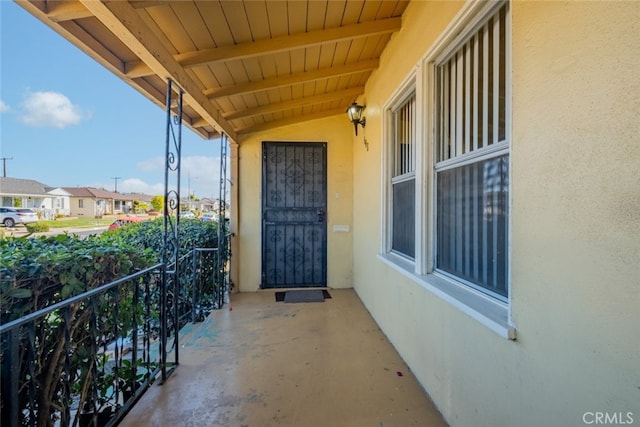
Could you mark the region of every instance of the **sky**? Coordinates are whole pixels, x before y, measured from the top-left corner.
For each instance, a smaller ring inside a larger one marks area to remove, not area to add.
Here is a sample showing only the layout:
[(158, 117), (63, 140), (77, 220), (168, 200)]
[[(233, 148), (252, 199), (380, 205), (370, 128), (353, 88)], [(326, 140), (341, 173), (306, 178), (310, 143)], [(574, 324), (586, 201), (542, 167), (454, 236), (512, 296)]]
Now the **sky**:
[[(164, 111), (13, 2), (0, 0), (0, 158), (13, 158), (6, 161), (6, 177), (32, 179), (53, 187), (95, 187), (114, 191), (123, 192), (140, 192), (152, 195), (164, 194), (164, 168), (166, 115)], [(193, 194), (199, 198), (218, 198), (220, 141), (203, 139), (188, 128), (183, 126), (181, 195)]]

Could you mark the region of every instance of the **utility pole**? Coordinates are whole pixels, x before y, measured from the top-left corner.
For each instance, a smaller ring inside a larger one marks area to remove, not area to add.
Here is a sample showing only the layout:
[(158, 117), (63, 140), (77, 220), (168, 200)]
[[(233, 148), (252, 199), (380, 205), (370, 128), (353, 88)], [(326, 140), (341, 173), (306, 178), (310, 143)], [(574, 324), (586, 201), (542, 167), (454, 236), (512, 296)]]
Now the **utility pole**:
[(0, 160), (2, 160), (3, 164), (3, 177), (6, 177), (6, 161), (9, 160), (13, 160), (13, 158), (11, 156), (10, 158), (6, 157), (2, 157)]
[(117, 187), (117, 183), (120, 178), (121, 180), (121, 177), (113, 177), (110, 179), (114, 179), (115, 183), (115, 188), (114, 192), (118, 193)]

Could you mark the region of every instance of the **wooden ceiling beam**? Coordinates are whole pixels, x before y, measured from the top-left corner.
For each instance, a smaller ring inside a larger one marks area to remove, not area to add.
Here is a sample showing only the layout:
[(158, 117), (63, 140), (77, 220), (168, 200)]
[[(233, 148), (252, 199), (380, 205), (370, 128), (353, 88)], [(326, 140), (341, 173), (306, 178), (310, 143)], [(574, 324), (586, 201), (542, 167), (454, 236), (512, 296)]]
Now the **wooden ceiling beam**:
[(322, 30), (314, 31), (241, 44), (183, 53), (175, 56), (179, 64), (185, 67), (192, 67), (206, 65), (216, 62), (241, 59), (282, 52), (296, 48), (300, 48), (381, 34), (391, 33), (397, 31), (401, 28), (401, 18), (388, 18), (380, 20), (370, 21)]
[(93, 15), (83, 4), (76, 1), (49, 1), (46, 3), (47, 7), (46, 16), (54, 22), (61, 22), (92, 17)]
[(80, 0), (89, 11), (126, 45), (163, 80), (171, 79), (184, 90), (184, 98), (187, 103), (214, 128), (223, 131), (232, 139), (236, 139), (236, 133), (232, 126), (223, 118), (221, 113), (202, 92), (200, 88), (177, 62), (147, 26), (134, 8), (127, 1), (116, 1), (105, 3), (93, 0)]
[(344, 114), (345, 110), (341, 108), (329, 110), (303, 115), (305, 116), (295, 116), (285, 119), (268, 122), (236, 129), (237, 135), (245, 135), (250, 133), (268, 130), (288, 125), (302, 123), (311, 120), (323, 118), (337, 115)]
[(249, 82), (236, 85), (217, 88), (206, 89), (203, 93), (211, 99), (234, 95), (244, 94), (278, 88), (286, 86), (335, 77), (373, 70), (379, 66), (379, 59), (373, 59), (365, 61), (304, 72), (262, 80), (254, 82)]
[[(245, 93), (255, 92), (287, 86), (292, 84), (301, 83), (367, 71), (371, 71), (379, 67), (379, 59), (372, 59), (344, 65), (330, 67), (318, 70), (303, 72), (291, 75), (278, 77), (255, 82), (249, 82), (231, 86), (206, 89), (202, 92), (211, 99)], [(154, 74), (152, 70), (145, 64), (141, 61), (131, 61), (125, 64), (125, 74), (130, 78), (135, 78), (148, 76)], [(175, 58), (180, 55), (174, 55)]]
[(137, 78), (150, 76), (155, 74), (151, 68), (147, 65), (141, 61), (130, 61), (124, 64), (124, 70), (125, 70), (124, 74), (129, 78), (133, 79)]
[(273, 103), (253, 108), (227, 113), (224, 114), (225, 119), (230, 120), (277, 112), (302, 107), (340, 100), (347, 97), (355, 99), (359, 95), (364, 93), (364, 87), (356, 87), (315, 96), (301, 98), (279, 103)]
[(192, 126), (195, 128), (204, 127), (210, 125), (204, 119), (200, 118), (195, 120), (194, 119), (191, 123), (191, 127)]
[(47, 13), (47, 4), (42, 1), (20, 0), (15, 0), (17, 4), (54, 31), (76, 46), (86, 54), (102, 65), (110, 71), (117, 75), (123, 71), (123, 62), (90, 34), (76, 23), (72, 21), (54, 22)]

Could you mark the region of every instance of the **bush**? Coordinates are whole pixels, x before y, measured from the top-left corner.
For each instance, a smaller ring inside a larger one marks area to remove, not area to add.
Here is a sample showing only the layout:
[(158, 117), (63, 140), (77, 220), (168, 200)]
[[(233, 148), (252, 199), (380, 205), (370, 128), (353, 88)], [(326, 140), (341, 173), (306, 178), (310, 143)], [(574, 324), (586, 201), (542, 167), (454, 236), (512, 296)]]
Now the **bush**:
[[(163, 219), (159, 218), (158, 219), (131, 224), (114, 230), (108, 230), (98, 237), (106, 244), (115, 246), (122, 245), (126, 245), (137, 247), (141, 250), (150, 250), (157, 262), (162, 262), (163, 246)], [(213, 248), (217, 247), (217, 223), (213, 222), (204, 222), (192, 220), (180, 222), (180, 234), (179, 238), (180, 242), (179, 254), (184, 255), (193, 248)]]
[(52, 237), (45, 237), (24, 239), (20, 238), (8, 238), (0, 241), (0, 313), (0, 323), (4, 323), (101, 285), (111, 282), (136, 270), (145, 268), (155, 263), (151, 253), (129, 245), (110, 246), (95, 238), (81, 239), (75, 236), (59, 235)]
[[(82, 239), (76, 236), (62, 235), (26, 239), (9, 237), (0, 240), (0, 323), (4, 323), (100, 285), (105, 284), (138, 270), (151, 266), (162, 260), (163, 248), (163, 221), (159, 219), (130, 225), (115, 230), (107, 231), (101, 235)], [(213, 222), (185, 221), (180, 228), (180, 255), (187, 254), (193, 247), (212, 248), (217, 246), (217, 224)], [(36, 229), (46, 224), (28, 224)]]
[[(200, 314), (205, 315), (214, 308), (220, 308), (223, 304), (222, 296), (224, 291), (217, 278), (218, 271), (217, 269), (220, 261), (218, 252), (208, 251), (198, 252), (197, 256), (200, 266), (198, 272), (193, 271), (191, 266), (192, 258), (184, 255), (191, 254), (192, 248), (218, 248), (218, 224), (214, 222), (204, 222), (196, 220), (187, 220), (180, 223), (178, 258), (182, 260), (179, 266), (179, 280), (182, 284), (180, 293), (188, 300), (194, 292), (192, 285), (196, 287), (200, 302)], [(140, 223), (131, 224), (114, 230), (104, 232), (100, 237), (104, 242), (114, 246), (125, 245), (136, 247), (141, 251), (150, 251), (158, 263), (163, 261), (163, 252), (172, 250), (164, 248), (163, 233), (164, 226), (163, 219), (157, 219)], [(198, 282), (193, 284), (194, 275), (198, 276)], [(223, 253), (224, 259), (228, 259), (229, 253)], [(171, 254), (167, 252), (167, 258), (172, 259)], [(185, 312), (192, 308), (184, 306)]]
[[(5, 323), (73, 296), (153, 265), (153, 258), (150, 253), (128, 245), (110, 246), (96, 238), (81, 239), (76, 236), (59, 235), (52, 237), (28, 238), (9, 238), (0, 240), (0, 323)], [(27, 418), (34, 425), (54, 425), (60, 410), (71, 403), (59, 400), (65, 393), (65, 383), (59, 379), (67, 375), (69, 383), (87, 385), (89, 381), (97, 382), (85, 373), (94, 361), (89, 350), (95, 348), (98, 337), (114, 338), (112, 325), (117, 322), (121, 332), (131, 330), (133, 290), (128, 288), (114, 292), (106, 292), (95, 299), (95, 305), (85, 302), (72, 303), (67, 310), (53, 312), (34, 323), (34, 335), (30, 342), (22, 337), (17, 360), (28, 360), (28, 352), (32, 352), (33, 363), (20, 363), (16, 377), (20, 383), (18, 396), (6, 394), (3, 382), (2, 405), (10, 398), (18, 399), (21, 416), (27, 417), (31, 390), (26, 385), (31, 378), (38, 394), (38, 407), (34, 418)], [(2, 375), (14, 370), (1, 355)], [(10, 343), (3, 337), (0, 346), (4, 355)], [(80, 395), (80, 407), (87, 398), (86, 393), (75, 393)], [(119, 301), (118, 311), (112, 311), (115, 300)], [(97, 332), (92, 331), (91, 322), (96, 323)], [(62, 348), (62, 342), (67, 342), (68, 348)], [(69, 313), (66, 321), (64, 313)]]
[(164, 208), (164, 196), (158, 195), (154, 196), (153, 196), (150, 202), (152, 206), (153, 209), (157, 211), (162, 211)]
[(32, 233), (41, 232), (48, 232), (50, 229), (48, 225), (43, 223), (39, 223), (35, 222), (37, 223), (26, 224), (26, 228), (28, 232)]
[[(86, 238), (64, 235), (49, 237), (0, 239), (0, 323), (5, 323), (83, 292), (152, 266), (162, 259), (164, 222), (160, 219), (130, 225), (95, 236)], [(26, 385), (32, 376), (38, 396), (37, 420), (28, 419), (38, 425), (54, 425), (60, 411), (71, 402), (61, 400), (67, 391), (61, 378), (66, 375), (81, 408), (92, 398), (89, 383), (105, 385), (100, 390), (113, 392), (113, 376), (105, 377), (106, 356), (102, 353), (91, 352), (91, 346), (96, 347), (96, 340), (115, 339), (114, 328), (122, 337), (133, 328), (133, 319), (145, 313), (132, 311), (134, 291), (130, 288), (120, 288), (115, 292), (107, 291), (94, 301), (73, 303), (68, 310), (69, 321), (64, 320), (64, 311), (56, 311), (34, 324), (37, 335), (32, 341), (32, 347), (20, 346), (18, 360), (27, 360), (27, 351), (33, 351), (33, 364), (37, 369), (32, 373), (29, 363), (21, 363), (17, 375), (20, 381), (18, 397), (1, 392), (2, 399), (17, 398), (21, 414), (27, 417), (31, 391)], [(217, 247), (217, 224), (197, 221), (181, 222), (179, 254), (186, 254), (194, 247)], [(197, 284), (202, 304), (214, 305), (220, 294), (220, 285), (214, 280), (216, 252), (205, 252), (198, 275), (203, 279)], [(187, 265), (180, 271), (183, 295), (191, 295), (194, 270), (190, 269), (191, 259), (187, 257)], [(15, 368), (2, 360), (8, 343), (0, 339), (0, 363), (3, 375)], [(157, 286), (150, 289), (147, 304), (158, 306), (159, 292)], [(66, 349), (61, 345), (67, 333), (72, 344)], [(184, 304), (189, 298), (178, 297), (179, 304)], [(198, 307), (200, 316), (207, 307)], [(99, 332), (92, 332), (92, 321)], [(95, 363), (104, 364), (96, 369)], [(119, 303), (114, 312), (116, 299)]]

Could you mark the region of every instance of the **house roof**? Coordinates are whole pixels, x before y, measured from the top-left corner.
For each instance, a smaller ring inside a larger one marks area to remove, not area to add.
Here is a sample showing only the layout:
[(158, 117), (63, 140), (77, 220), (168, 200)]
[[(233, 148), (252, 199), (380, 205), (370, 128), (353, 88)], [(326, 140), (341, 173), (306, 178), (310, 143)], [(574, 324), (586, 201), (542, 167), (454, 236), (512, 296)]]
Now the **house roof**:
[(83, 197), (92, 198), (94, 197), (87, 187), (63, 187), (64, 190), (70, 193), (72, 197)]
[(91, 187), (64, 187), (63, 189), (71, 194), (72, 197), (82, 197), (99, 199), (118, 200), (135, 200), (135, 198), (125, 194), (117, 193), (102, 189), (99, 189)]
[(121, 194), (108, 191), (109, 190), (100, 189), (89, 187), (87, 187), (87, 188), (94, 198), (105, 199), (109, 199), (122, 200), (123, 196)]
[(242, 135), (293, 123), (345, 113), (347, 107), (364, 93), (365, 84), (378, 65), (380, 57), (393, 33), (400, 29), (408, 0), (282, 1), (221, 0), (217, 1), (151, 1), (135, 0), (106, 2), (85, 0), (70, 1), (16, 0), (22, 7), (67, 39), (160, 107), (164, 108), (169, 78), (184, 92), (183, 122), (205, 138), (218, 138), (222, 132), (237, 142)]
[(154, 196), (142, 193), (126, 193), (123, 195), (128, 197), (132, 200), (137, 200), (146, 202), (150, 202), (153, 198)]
[(47, 192), (55, 188), (54, 187), (50, 187), (40, 182), (34, 180), (6, 177), (0, 177), (0, 194), (21, 195), (43, 196), (47, 195)]

